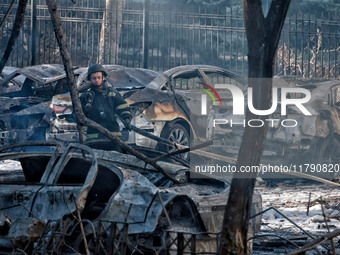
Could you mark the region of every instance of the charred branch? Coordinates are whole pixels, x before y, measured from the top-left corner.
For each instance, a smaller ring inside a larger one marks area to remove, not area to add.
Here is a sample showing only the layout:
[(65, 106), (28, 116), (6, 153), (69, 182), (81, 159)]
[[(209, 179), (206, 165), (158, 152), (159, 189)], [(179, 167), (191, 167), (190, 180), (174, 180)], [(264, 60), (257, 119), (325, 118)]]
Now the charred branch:
[(146, 163), (151, 165), (166, 176), (168, 178), (174, 182), (179, 184), (179, 181), (178, 181), (170, 175), (156, 163), (151, 159), (147, 157), (143, 154), (137, 151), (130, 146), (128, 145), (119, 138), (111, 133), (111, 132), (95, 122), (89, 119), (84, 116), (84, 117), (85, 118), (80, 121), (86, 126), (97, 130), (104, 135), (113, 141), (113, 142), (118, 144), (121, 148), (125, 150), (132, 155), (133, 155), (142, 160)]
[(0, 24), (0, 29), (1, 29), (6, 20), (14, 5), (15, 1), (16, 0), (12, 0), (12, 1), (5, 15)]
[(15, 19), (13, 25), (12, 31), (6, 48), (4, 52), (4, 54), (0, 62), (0, 73), (1, 73), (8, 60), (13, 49), (16, 41), (18, 37), (22, 26), (24, 22), (24, 18), (26, 9), (28, 2), (28, 0), (19, 0), (18, 8), (17, 10)]
[(166, 158), (177, 155), (183, 153), (185, 153), (191, 151), (196, 150), (212, 145), (213, 143), (212, 141), (208, 141), (208, 142), (203, 143), (195, 146), (182, 149), (177, 150), (172, 152), (165, 155), (162, 155), (154, 159), (155, 163), (156, 162), (165, 158)]
[(328, 233), (321, 237), (307, 244), (299, 249), (293, 252), (287, 254), (290, 255), (304, 254), (307, 251), (316, 247), (316, 246), (321, 244), (325, 242), (326, 241), (333, 239), (335, 237), (340, 235), (340, 230), (335, 230), (335, 231)]
[[(324, 219), (325, 224), (327, 228), (328, 232), (330, 232), (330, 230), (327, 220), (327, 216), (326, 216), (324, 208), (323, 203), (322, 197), (320, 197), (320, 205), (322, 210), (322, 214)], [(335, 245), (332, 237), (330, 240), (333, 254), (336, 254)]]

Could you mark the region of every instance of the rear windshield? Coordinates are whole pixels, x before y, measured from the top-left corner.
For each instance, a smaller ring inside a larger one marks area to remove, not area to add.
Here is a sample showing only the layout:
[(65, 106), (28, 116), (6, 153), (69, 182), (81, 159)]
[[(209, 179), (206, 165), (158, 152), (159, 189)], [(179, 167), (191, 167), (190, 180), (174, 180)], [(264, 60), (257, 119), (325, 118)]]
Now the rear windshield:
[(109, 73), (107, 77), (108, 81), (110, 82), (112, 86), (118, 89), (124, 89), (143, 88), (149, 84), (152, 80), (158, 76), (158, 72), (152, 71), (153, 70), (139, 69), (124, 69), (122, 70), (117, 70)]

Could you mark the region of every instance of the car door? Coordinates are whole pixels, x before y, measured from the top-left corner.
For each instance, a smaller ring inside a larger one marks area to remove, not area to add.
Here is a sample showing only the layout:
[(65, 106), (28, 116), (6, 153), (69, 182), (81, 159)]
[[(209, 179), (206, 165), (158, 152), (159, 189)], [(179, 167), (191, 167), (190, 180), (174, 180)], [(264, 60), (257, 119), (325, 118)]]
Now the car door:
[(202, 92), (201, 88), (206, 81), (203, 78), (199, 70), (195, 67), (196, 68), (182, 70), (175, 73), (170, 77), (171, 88), (174, 95), (175, 100), (180, 109), (185, 113), (197, 135), (201, 139), (206, 139), (206, 120), (207, 116), (201, 114), (201, 110), (202, 106), (201, 101), (201, 96)]
[(331, 101), (332, 99), (331, 105), (333, 106), (331, 112), (332, 119), (333, 123), (334, 131), (338, 134), (340, 134), (340, 85), (338, 85), (331, 88)]
[[(67, 214), (74, 213), (78, 210), (81, 212), (85, 205), (87, 197), (96, 179), (98, 172), (98, 165), (96, 157), (93, 151), (86, 146), (78, 144), (71, 144), (61, 155), (57, 150), (54, 154), (41, 152), (33, 153), (32, 148), (28, 154), (33, 157), (28, 157), (23, 154), (26, 163), (30, 163), (28, 168), (22, 168), (26, 177), (26, 181), (11, 183), (5, 183), (1, 184), (0, 195), (0, 204), (1, 212), (7, 215), (14, 220), (19, 218), (34, 217), (40, 220), (58, 220)], [(88, 160), (78, 159), (73, 156), (74, 150), (84, 151)], [(2, 153), (1, 158), (9, 158), (11, 153), (15, 155), (16, 152)], [(41, 160), (49, 158), (47, 165)]]

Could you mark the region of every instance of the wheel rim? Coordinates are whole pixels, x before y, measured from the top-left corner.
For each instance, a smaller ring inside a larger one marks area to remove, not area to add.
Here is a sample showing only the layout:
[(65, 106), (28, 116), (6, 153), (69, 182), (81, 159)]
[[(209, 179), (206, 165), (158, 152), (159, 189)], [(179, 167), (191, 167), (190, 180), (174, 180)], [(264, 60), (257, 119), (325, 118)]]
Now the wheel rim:
[(321, 163), (330, 163), (339, 162), (340, 158), (340, 144), (335, 140), (332, 142), (330, 142), (325, 145), (324, 148), (321, 148)]
[[(189, 139), (185, 131), (181, 129), (177, 128), (178, 129), (173, 129), (169, 135), (168, 141), (184, 146), (189, 146)], [(177, 155), (183, 159), (187, 159), (189, 154), (188, 155), (188, 152)], [(173, 152), (175, 149), (174, 147), (170, 146), (169, 148), (169, 152)]]

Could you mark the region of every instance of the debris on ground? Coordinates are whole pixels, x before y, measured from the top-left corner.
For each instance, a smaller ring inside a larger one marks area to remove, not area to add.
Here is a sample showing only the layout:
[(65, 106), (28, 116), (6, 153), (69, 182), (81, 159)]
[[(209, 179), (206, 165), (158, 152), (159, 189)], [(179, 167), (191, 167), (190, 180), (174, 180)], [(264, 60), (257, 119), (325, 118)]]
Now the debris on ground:
[[(266, 211), (262, 216), (261, 230), (256, 236), (254, 242), (254, 246), (253, 254), (286, 254), (297, 250), (305, 245), (317, 240), (321, 237), (325, 238), (330, 233), (340, 229), (340, 194), (338, 189), (333, 186), (311, 182), (307, 182), (300, 179), (294, 179), (283, 182), (277, 182), (272, 186), (260, 185), (257, 189), (263, 197), (263, 210)], [(332, 252), (333, 248), (330, 241), (321, 242), (312, 249), (308, 250), (305, 254), (327, 254), (328, 251)], [(335, 236), (333, 240), (334, 248), (338, 255), (340, 252), (340, 236)], [(266, 210), (272, 207), (276, 210)]]

